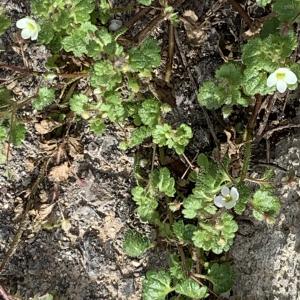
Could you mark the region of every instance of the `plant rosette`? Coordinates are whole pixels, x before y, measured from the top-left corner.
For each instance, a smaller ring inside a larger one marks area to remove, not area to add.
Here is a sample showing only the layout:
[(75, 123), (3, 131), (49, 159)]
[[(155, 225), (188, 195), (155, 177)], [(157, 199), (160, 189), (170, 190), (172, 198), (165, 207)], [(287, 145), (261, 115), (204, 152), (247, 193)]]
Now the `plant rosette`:
[(37, 40), (40, 29), (40, 27), (38, 23), (33, 19), (30, 17), (25, 17), (19, 20), (18, 20), (16, 24), (17, 28), (22, 29), (21, 33), (21, 37), (24, 39), (26, 39)]
[(276, 71), (269, 75), (268, 79), (267, 80), (267, 85), (268, 87), (272, 87), (276, 86), (276, 88), (280, 93), (284, 93), (290, 85), (293, 85), (297, 83), (297, 77), (294, 72), (293, 72), (288, 68), (278, 68)]
[(234, 187), (233, 186), (230, 190), (227, 186), (223, 186), (221, 189), (221, 195), (215, 197), (214, 200), (214, 204), (218, 207), (220, 208), (225, 207), (226, 209), (230, 209), (234, 207), (236, 204), (239, 198), (239, 194), (238, 190)]

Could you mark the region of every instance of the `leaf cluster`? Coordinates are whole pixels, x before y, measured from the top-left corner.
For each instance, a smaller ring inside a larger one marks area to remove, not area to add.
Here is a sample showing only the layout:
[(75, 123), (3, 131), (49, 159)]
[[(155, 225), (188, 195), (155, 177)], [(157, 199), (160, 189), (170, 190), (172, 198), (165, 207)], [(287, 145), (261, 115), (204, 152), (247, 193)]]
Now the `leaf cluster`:
[(184, 199), (183, 204), (183, 208), (182, 212), (185, 218), (190, 219), (196, 218), (196, 217), (204, 219), (216, 213), (217, 209), (213, 202), (215, 195), (219, 192), (221, 188), (225, 183), (229, 181), (227, 174), (218, 164), (211, 160), (204, 154), (200, 154), (197, 159), (197, 163), (199, 167), (198, 173), (192, 174), (193, 178), (195, 181), (195, 186), (191, 193), (188, 197)]
[(175, 185), (175, 179), (171, 175), (169, 170), (165, 167), (152, 171), (149, 177), (149, 181), (146, 187), (137, 186), (132, 189), (132, 193), (133, 199), (137, 205), (137, 212), (140, 217), (144, 220), (150, 222), (154, 222), (156, 215), (156, 209), (158, 206), (158, 202), (160, 198), (165, 197), (173, 197), (176, 192)]
[(172, 278), (170, 273), (166, 271), (150, 271), (146, 273), (146, 277), (143, 283), (143, 300), (164, 300), (168, 294), (174, 291), (178, 294), (191, 298), (196, 299), (202, 299), (208, 297), (208, 290), (206, 286), (200, 286), (197, 282), (190, 278), (184, 279), (180, 281), (173, 285), (172, 282)]
[(229, 114), (233, 105), (237, 105), (248, 106), (251, 102), (252, 97), (257, 94), (264, 95), (270, 94), (274, 92), (274, 88), (267, 88), (267, 76), (278, 68), (284, 66), (288, 67), (292, 65), (289, 59), (292, 53), (297, 48), (297, 38), (294, 32), (290, 31), (285, 35), (278, 33), (269, 34), (265, 37), (257, 37), (252, 39), (242, 47), (242, 64), (230, 63), (226, 63), (219, 68), (216, 72), (215, 79), (203, 83), (199, 90), (198, 97), (199, 103), (209, 109), (217, 109), (223, 106), (223, 112), (226, 117)]
[(150, 240), (140, 233), (136, 231), (130, 229), (125, 233), (124, 238), (123, 245), (123, 249), (126, 254), (131, 257), (138, 257), (142, 255), (151, 247), (151, 243)]
[(269, 223), (274, 223), (275, 219), (275, 217), (279, 215), (281, 205), (279, 200), (270, 189), (266, 188), (261, 188), (255, 192), (253, 198), (251, 202), (253, 209), (253, 215), (257, 220), (261, 221), (265, 221)]

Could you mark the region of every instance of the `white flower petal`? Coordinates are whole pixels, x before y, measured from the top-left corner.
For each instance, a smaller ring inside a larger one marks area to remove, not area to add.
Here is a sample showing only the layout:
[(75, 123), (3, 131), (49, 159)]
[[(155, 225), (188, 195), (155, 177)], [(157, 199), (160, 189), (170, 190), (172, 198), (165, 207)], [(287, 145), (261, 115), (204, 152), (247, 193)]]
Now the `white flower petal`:
[(289, 69), (286, 73), (286, 77), (285, 80), (287, 84), (291, 84), (292, 85), (297, 83), (297, 76), (290, 70)]
[(267, 80), (267, 85), (268, 87), (272, 87), (275, 86), (277, 81), (275, 72), (271, 74), (270, 74)]
[(224, 206), (226, 209), (230, 209), (234, 207), (236, 205), (237, 201), (231, 200), (233, 201), (229, 201), (224, 204)]
[(17, 21), (16, 23), (16, 27), (20, 29), (22, 29), (26, 27), (28, 23), (28, 22), (32, 21), (32, 19), (28, 17), (24, 17), (26, 18), (23, 18)]
[(226, 197), (227, 196), (230, 194), (230, 191), (228, 187), (227, 186), (223, 186), (221, 189), (221, 192), (222, 196)]
[(31, 34), (31, 38), (32, 42), (33, 40), (37, 40), (38, 36), (38, 33), (40, 32), (36, 31), (32, 33)]
[(217, 207), (221, 208), (224, 207), (225, 203), (225, 199), (221, 196), (216, 196), (214, 199), (214, 203)]
[(230, 195), (233, 201), (237, 201), (239, 198), (239, 194), (238, 190), (234, 187), (232, 187), (230, 193)]
[(286, 91), (287, 87), (287, 83), (283, 80), (278, 80), (276, 84), (276, 86), (277, 90), (281, 93), (284, 93)]
[(26, 28), (21, 31), (21, 35), (23, 39), (29, 39), (31, 36), (32, 32)]

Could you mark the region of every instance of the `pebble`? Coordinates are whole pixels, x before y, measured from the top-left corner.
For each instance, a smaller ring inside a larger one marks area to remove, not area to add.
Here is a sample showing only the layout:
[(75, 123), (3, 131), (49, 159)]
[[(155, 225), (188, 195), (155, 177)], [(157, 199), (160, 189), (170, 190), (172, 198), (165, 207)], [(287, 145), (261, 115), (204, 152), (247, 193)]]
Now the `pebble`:
[(123, 24), (121, 20), (116, 19), (112, 19), (110, 22), (109, 29), (109, 31), (115, 32), (119, 30), (122, 26)]

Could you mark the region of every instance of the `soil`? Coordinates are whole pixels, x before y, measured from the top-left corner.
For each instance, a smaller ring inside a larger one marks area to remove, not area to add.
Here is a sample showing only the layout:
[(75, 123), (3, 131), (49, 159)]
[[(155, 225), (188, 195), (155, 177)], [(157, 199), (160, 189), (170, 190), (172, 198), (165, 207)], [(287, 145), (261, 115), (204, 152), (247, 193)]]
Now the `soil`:
[[(84, 124), (79, 124), (70, 131), (77, 146), (70, 169), (65, 170), (68, 181), (55, 180), (46, 182), (40, 187), (19, 245), (0, 277), (1, 286), (17, 299), (29, 299), (51, 293), (58, 299), (83, 299), (128, 300), (141, 299), (141, 282), (147, 270), (167, 266), (167, 253), (153, 249), (140, 259), (129, 258), (121, 251), (124, 232), (131, 227), (151, 237), (155, 235), (154, 229), (138, 220), (130, 193), (133, 183), (134, 152), (124, 153), (117, 147), (124, 137), (124, 130), (109, 126), (104, 135), (99, 137), (91, 135)], [(288, 182), (282, 185), (282, 178), (287, 176), (286, 172), (278, 171), (276, 175), (278, 180), (278, 193), (282, 200), (283, 208), (276, 224), (272, 227), (254, 221), (250, 216), (239, 220), (240, 230), (229, 256), (236, 267), (237, 279), (232, 294), (227, 296), (233, 299), (299, 299), (300, 281), (299, 271), (300, 253), (299, 202), (300, 188), (298, 179), (292, 184)], [(2, 260), (17, 231), (19, 221), (26, 203), (26, 193), (39, 175), (40, 170), (35, 163), (43, 158), (40, 145), (50, 141), (39, 133), (35, 125), (41, 122), (40, 116), (34, 115), (29, 107), (20, 113), (20, 118), (31, 119), (25, 142), (19, 147), (12, 148), (9, 164), (0, 166), (0, 260)], [(190, 0), (183, 4), (182, 11), (192, 10), (201, 22), (208, 19), (209, 24), (202, 34), (204, 42), (196, 45), (188, 38), (185, 27), (181, 25), (176, 29), (190, 70), (198, 86), (213, 75), (215, 70), (223, 61), (223, 55), (230, 55), (239, 49), (227, 47), (240, 39), (244, 29), (238, 15), (227, 5), (219, 7), (217, 1), (202, 1)], [(213, 142), (203, 114), (195, 98), (195, 90), (178, 50), (175, 55), (173, 86), (176, 107), (169, 116), (169, 121), (174, 124), (185, 122), (193, 127), (194, 137), (187, 150), (188, 157), (192, 158), (198, 153), (212, 148)], [(25, 43), (20, 40), (16, 27), (12, 26), (1, 39), (1, 62), (42, 70), (49, 54), (45, 48), (35, 43)], [(295, 170), (299, 176), (300, 138), (295, 130), (287, 135), (283, 134), (273, 141), (272, 161), (284, 168)], [(16, 77), (12, 72), (1, 70), (0, 78), (11, 81), (10, 88), (18, 100), (34, 95), (41, 81)], [(28, 1), (1, 1), (14, 23), (20, 18), (29, 14)], [(167, 39), (167, 29), (163, 25), (153, 33), (162, 45)], [(300, 110), (293, 103), (288, 105), (295, 114), (300, 114)], [(214, 125), (217, 132), (220, 126), (216, 121)], [(265, 161), (265, 154), (260, 152), (259, 156)], [(166, 57), (167, 49), (163, 49), (163, 56)], [(130, 18), (130, 13), (123, 20)]]

